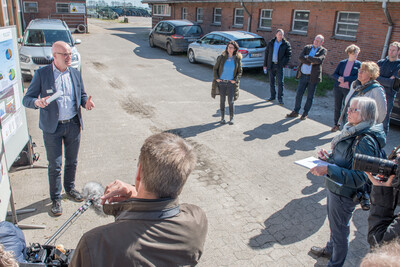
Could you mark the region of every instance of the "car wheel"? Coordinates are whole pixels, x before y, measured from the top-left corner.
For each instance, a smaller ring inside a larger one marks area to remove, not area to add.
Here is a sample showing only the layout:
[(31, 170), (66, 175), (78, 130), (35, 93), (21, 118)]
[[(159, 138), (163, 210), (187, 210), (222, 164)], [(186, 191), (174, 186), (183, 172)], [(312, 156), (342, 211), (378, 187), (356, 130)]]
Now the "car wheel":
[(174, 52), (173, 52), (171, 44), (168, 42), (166, 46), (167, 50), (167, 52), (169, 55), (173, 55)]
[(153, 39), (153, 37), (149, 37), (149, 46), (153, 48), (155, 47)]
[(188, 58), (189, 62), (194, 64), (195, 63), (196, 63), (195, 55), (193, 50), (191, 48), (188, 53)]

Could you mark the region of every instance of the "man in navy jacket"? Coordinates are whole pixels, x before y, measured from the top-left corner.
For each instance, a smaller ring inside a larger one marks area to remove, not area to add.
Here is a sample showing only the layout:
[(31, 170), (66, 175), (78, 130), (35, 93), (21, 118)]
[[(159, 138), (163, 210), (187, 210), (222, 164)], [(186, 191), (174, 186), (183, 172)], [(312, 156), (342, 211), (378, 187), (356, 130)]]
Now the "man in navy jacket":
[[(53, 63), (36, 71), (31, 83), (23, 99), (23, 105), (28, 108), (36, 109), (40, 109), (39, 127), (43, 132), (43, 136), (48, 162), (48, 172), (50, 192), (50, 197), (52, 201), (51, 211), (55, 217), (62, 214), (61, 199), (61, 188), (62, 144), (64, 143), (65, 156), (64, 179), (64, 188), (68, 196), (72, 199), (79, 202), (84, 200), (75, 187), (75, 177), (80, 139), (80, 134), (82, 123), (81, 106), (89, 110), (95, 107), (91, 97), (87, 97), (80, 72), (71, 67), (71, 47), (65, 42), (59, 41), (54, 43), (52, 47)], [(62, 95), (51, 102), (47, 100), (57, 92)]]

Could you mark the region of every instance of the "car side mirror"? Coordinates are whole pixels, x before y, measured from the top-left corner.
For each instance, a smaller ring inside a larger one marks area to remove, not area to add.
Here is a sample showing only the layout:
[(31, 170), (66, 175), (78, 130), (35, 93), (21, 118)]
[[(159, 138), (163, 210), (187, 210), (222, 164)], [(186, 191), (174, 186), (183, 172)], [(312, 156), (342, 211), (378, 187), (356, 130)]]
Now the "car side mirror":
[(80, 39), (76, 39), (74, 43), (75, 44), (81, 44), (81, 40)]
[(198, 40), (195, 42), (201, 44), (203, 42), (200, 40)]

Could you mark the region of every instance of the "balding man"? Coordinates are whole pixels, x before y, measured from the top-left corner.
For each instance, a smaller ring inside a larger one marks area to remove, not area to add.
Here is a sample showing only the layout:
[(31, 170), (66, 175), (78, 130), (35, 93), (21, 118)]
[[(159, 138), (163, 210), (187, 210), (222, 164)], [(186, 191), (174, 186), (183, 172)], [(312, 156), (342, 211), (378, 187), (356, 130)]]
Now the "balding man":
[[(51, 211), (54, 216), (60, 216), (62, 213), (61, 200), (62, 199), (61, 192), (62, 188), (61, 181), (62, 152), (64, 143), (64, 156), (65, 160), (64, 175), (64, 188), (69, 198), (78, 202), (83, 201), (81, 194), (75, 188), (75, 178), (77, 163), (77, 159), (80, 142), (80, 133), (82, 125), (81, 106), (89, 110), (93, 109), (95, 105), (91, 99), (91, 96), (87, 97), (80, 72), (71, 67), (71, 47), (65, 42), (59, 41), (54, 43), (52, 47), (53, 63), (36, 71), (31, 83), (23, 99), (23, 105), (28, 108), (36, 109), (40, 109), (39, 127), (43, 132), (43, 136), (48, 162), (48, 173), (50, 193), (50, 197), (52, 201)], [(53, 101), (46, 101), (56, 92), (59, 96)]]
[(315, 92), (318, 84), (322, 79), (322, 64), (325, 58), (327, 53), (327, 49), (322, 46), (324, 42), (324, 37), (321, 35), (317, 35), (314, 40), (312, 45), (306, 45), (303, 50), (299, 57), (300, 65), (297, 72), (297, 78), (299, 79), (299, 83), (296, 92), (296, 97), (294, 110), (289, 114), (286, 115), (287, 118), (294, 118), (299, 116), (301, 106), (302, 98), (307, 88), (307, 96), (307, 100), (304, 106), (304, 110), (302, 116), (299, 118), (304, 121), (307, 117), (312, 105)]

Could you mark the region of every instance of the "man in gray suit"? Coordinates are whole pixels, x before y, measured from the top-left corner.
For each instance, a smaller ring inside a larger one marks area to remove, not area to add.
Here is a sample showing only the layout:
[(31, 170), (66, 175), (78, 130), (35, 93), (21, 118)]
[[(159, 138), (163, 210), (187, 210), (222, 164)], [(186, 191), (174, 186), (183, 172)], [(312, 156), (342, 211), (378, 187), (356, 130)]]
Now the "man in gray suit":
[[(64, 176), (64, 188), (68, 196), (72, 199), (79, 202), (83, 200), (82, 196), (75, 188), (75, 178), (77, 163), (77, 159), (80, 141), (80, 134), (82, 123), (81, 106), (89, 110), (93, 109), (95, 105), (91, 99), (87, 97), (80, 72), (71, 67), (71, 47), (65, 42), (59, 41), (54, 43), (52, 47), (53, 63), (36, 71), (31, 83), (23, 99), (23, 105), (28, 108), (36, 109), (40, 109), (39, 127), (43, 132), (43, 136), (48, 162), (48, 174), (49, 180), (50, 196), (52, 203), (51, 211), (55, 217), (62, 215), (61, 198), (62, 200), (61, 191), (62, 187), (61, 182), (62, 151), (64, 142), (64, 155), (65, 159)], [(62, 94), (52, 102), (47, 101), (55, 92)]]

